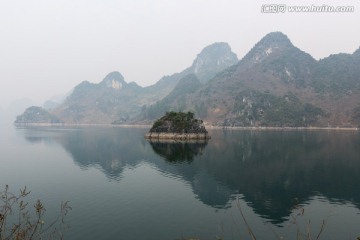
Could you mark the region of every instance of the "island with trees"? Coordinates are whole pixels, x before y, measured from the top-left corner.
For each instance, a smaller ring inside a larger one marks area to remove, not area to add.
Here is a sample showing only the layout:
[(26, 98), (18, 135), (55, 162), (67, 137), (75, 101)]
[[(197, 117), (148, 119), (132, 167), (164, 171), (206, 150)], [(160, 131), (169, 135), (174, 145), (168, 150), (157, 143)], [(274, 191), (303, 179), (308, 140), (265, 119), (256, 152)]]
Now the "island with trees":
[(172, 112), (166, 112), (165, 116), (162, 117), (155, 122), (149, 132), (144, 136), (148, 139), (158, 139), (181, 140), (204, 140), (211, 139), (204, 125), (203, 121), (194, 117), (194, 113), (190, 112)]

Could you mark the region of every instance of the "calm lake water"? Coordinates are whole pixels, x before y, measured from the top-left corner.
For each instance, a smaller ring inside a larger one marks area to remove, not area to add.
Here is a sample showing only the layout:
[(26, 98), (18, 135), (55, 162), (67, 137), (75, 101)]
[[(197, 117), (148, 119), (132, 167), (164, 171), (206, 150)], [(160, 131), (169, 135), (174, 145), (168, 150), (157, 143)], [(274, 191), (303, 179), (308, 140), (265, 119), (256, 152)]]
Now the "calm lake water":
[[(220, 236), (226, 239), (250, 239), (241, 212), (258, 239), (278, 239), (276, 235), (289, 239), (296, 239), (297, 226), (302, 234), (307, 234), (308, 221), (314, 239), (325, 221), (321, 239), (355, 239), (360, 236), (360, 133), (349, 131), (261, 131), (239, 130), (211, 130), (212, 139), (206, 143), (181, 144), (159, 143), (150, 143), (143, 137), (148, 129), (138, 129), (111, 127), (59, 128), (28, 128), (2, 127), (0, 139), (0, 178), (1, 190), (7, 183), (14, 192), (26, 185), (31, 191), (31, 198), (40, 198), (46, 206), (48, 219), (54, 216), (63, 200), (69, 200), (73, 209), (66, 219), (71, 228), (65, 232), (65, 239), (148, 239), (167, 240), (194, 237), (202, 239), (215, 239)], [(299, 215), (300, 209), (294, 209), (296, 203), (305, 211)]]

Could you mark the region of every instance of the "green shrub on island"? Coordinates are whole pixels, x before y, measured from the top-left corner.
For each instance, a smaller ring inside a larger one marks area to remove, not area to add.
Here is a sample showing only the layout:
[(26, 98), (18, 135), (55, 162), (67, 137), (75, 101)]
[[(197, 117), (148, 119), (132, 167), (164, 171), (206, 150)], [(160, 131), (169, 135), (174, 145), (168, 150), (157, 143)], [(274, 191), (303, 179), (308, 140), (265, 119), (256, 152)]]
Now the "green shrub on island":
[(183, 112), (176, 112), (170, 111), (172, 112), (166, 112), (165, 116), (162, 117), (155, 122), (150, 130), (150, 133), (171, 133), (188, 134), (192, 133), (197, 134), (201, 133), (203, 134), (207, 134), (207, 130), (205, 128), (203, 121), (194, 117), (194, 113), (190, 112), (185, 113)]

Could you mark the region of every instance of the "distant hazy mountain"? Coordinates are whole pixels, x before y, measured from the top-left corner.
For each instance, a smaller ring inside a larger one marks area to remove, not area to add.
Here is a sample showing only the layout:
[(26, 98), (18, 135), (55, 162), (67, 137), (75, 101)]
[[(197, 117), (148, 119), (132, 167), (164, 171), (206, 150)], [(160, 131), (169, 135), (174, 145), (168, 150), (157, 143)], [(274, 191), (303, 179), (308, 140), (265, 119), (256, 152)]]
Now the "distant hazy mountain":
[(143, 108), (140, 118), (142, 120), (149, 120), (156, 119), (162, 116), (165, 112), (170, 111), (184, 111), (187, 105), (188, 107), (192, 103), (191, 99), (193, 95), (197, 90), (201, 88), (202, 85), (199, 80), (195, 74), (188, 74), (180, 80), (173, 90), (165, 97), (161, 100), (154, 104), (148, 107)]
[(294, 46), (285, 34), (279, 32), (266, 34), (239, 62), (227, 43), (215, 43), (205, 48), (199, 53), (191, 66), (179, 73), (164, 77), (152, 86), (143, 88), (134, 83), (126, 83), (121, 74), (117, 72), (110, 73), (102, 82), (96, 84), (85, 81), (76, 86), (72, 94), (58, 107), (50, 112), (66, 123), (149, 123), (169, 110), (193, 111), (199, 117), (209, 124), (223, 126), (266, 126), (289, 127), (309, 126), (356, 127), (360, 125), (360, 48), (352, 54), (335, 54), (318, 61), (307, 53)]
[(210, 79), (214, 77), (216, 74), (230, 66), (235, 65), (238, 61), (236, 54), (232, 52), (230, 46), (226, 43), (221, 42), (219, 43), (215, 43), (211, 45), (204, 48), (197, 56), (190, 68), (190, 72), (196, 75), (200, 82), (205, 83)]
[(66, 123), (110, 123), (117, 120), (121, 120), (126, 121), (132, 115), (138, 112), (141, 107), (140, 103), (148, 96), (145, 96), (140, 99), (136, 97), (142, 93), (142, 88), (135, 83), (126, 83), (122, 75), (118, 72), (112, 72), (107, 75), (100, 83), (96, 84), (84, 81), (75, 87), (73, 91), (60, 106), (56, 108), (51, 112), (57, 116)]
[(4, 110), (4, 116), (5, 114), (6, 118), (13, 119), (18, 115), (22, 113), (29, 107), (36, 104), (35, 103), (33, 100), (27, 98), (23, 98), (21, 99), (17, 99), (11, 102), (10, 103)]
[(63, 103), (68, 96), (74, 91), (72, 90), (66, 94), (62, 95), (57, 95), (52, 97), (44, 102), (43, 107), (45, 109), (49, 111), (50, 111), (56, 108)]
[[(227, 68), (237, 63), (238, 59), (235, 53), (232, 52), (230, 47), (227, 43), (219, 42), (210, 45), (204, 48), (197, 56), (194, 60), (192, 65), (179, 73), (174, 74), (169, 76), (165, 76), (162, 78), (155, 84), (144, 89), (149, 92), (156, 92), (157, 94), (164, 93), (164, 97), (165, 96), (171, 92), (174, 88), (180, 79), (190, 74), (194, 74), (203, 84), (212, 78), (218, 73)], [(162, 99), (163, 97), (161, 97), (158, 99)]]
[(278, 32), (268, 34), (257, 43), (237, 64), (226, 69), (218, 74), (207, 83), (194, 91), (183, 96), (178, 96), (172, 102), (165, 98), (149, 109), (153, 109), (159, 106), (167, 106), (167, 109), (177, 109), (179, 105), (179, 99), (186, 99), (186, 104), (182, 104), (180, 109), (194, 111), (200, 117), (210, 124), (225, 126), (286, 126), (290, 127), (301, 126), (360, 126), (360, 112), (360, 58), (359, 49), (353, 54), (336, 54), (322, 60), (317, 61), (308, 54), (295, 47), (285, 34)]
[(18, 116), (15, 121), (15, 124), (25, 124), (38, 123), (36, 124), (43, 123), (50, 123), (55, 124), (61, 123), (61, 122), (58, 117), (51, 114), (42, 108), (40, 107), (33, 106), (28, 108), (27, 108), (23, 114)]
[(164, 98), (172, 91), (181, 79), (189, 74), (193, 74), (199, 77), (203, 82), (207, 82), (211, 78), (220, 71), (238, 62), (236, 55), (231, 50), (227, 43), (215, 43), (203, 49), (200, 53), (199, 53), (191, 66), (179, 73), (176, 73), (170, 76), (165, 76), (153, 85), (145, 88), (138, 86), (135, 82), (127, 83), (119, 72), (113, 72), (108, 74), (101, 82), (97, 84), (84, 81), (75, 87), (72, 93), (60, 104), (54, 101), (48, 101), (44, 106), (45, 109), (49, 110), (51, 114), (58, 116), (61, 121), (67, 123), (103, 123), (107, 124), (114, 123), (118, 124), (127, 123), (140, 113), (142, 110)]

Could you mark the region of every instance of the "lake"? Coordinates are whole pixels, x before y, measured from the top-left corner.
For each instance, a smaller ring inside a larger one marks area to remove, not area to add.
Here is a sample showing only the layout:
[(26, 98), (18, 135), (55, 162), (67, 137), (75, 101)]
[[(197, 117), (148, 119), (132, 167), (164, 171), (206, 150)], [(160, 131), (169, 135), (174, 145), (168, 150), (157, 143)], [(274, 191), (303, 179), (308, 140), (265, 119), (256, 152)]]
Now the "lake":
[(97, 127), (50, 127), (18, 128), (12, 127), (2, 127), (0, 157), (0, 177), (1, 191), (7, 183), (14, 192), (26, 185), (31, 191), (30, 200), (41, 199), (45, 205), (47, 218), (51, 219), (58, 211), (61, 201), (69, 200), (73, 209), (65, 219), (70, 228), (65, 233), (65, 239), (178, 239), (192, 237), (203, 239), (250, 239), (245, 220), (258, 239), (296, 239), (297, 230), (306, 235), (309, 228), (314, 240), (323, 227), (320, 239), (355, 239), (360, 236), (360, 131), (260, 130), (210, 130), (211, 139), (207, 142), (187, 143), (148, 142), (143, 136), (149, 129), (141, 128)]

